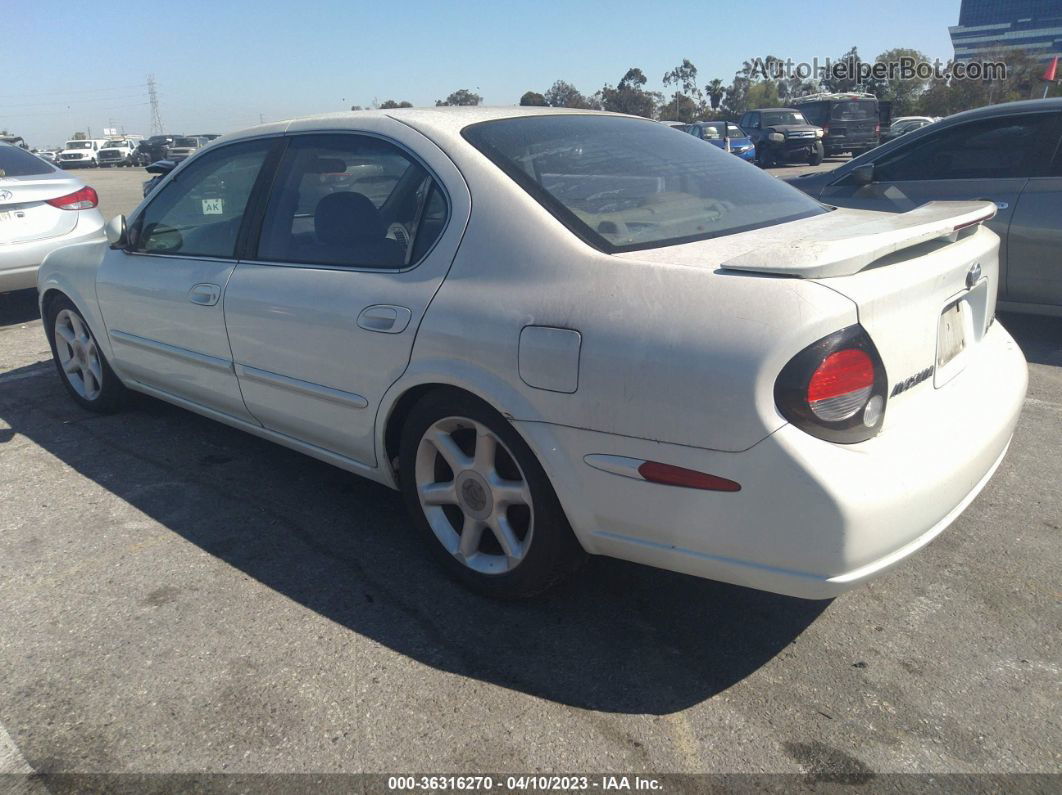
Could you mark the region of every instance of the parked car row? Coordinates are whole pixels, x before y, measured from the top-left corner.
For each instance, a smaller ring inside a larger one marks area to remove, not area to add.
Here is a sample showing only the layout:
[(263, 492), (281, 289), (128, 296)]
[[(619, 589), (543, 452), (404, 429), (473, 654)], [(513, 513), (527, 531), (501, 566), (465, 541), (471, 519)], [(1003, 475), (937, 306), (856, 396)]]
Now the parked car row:
[(40, 157), (65, 169), (83, 167), (93, 168), (146, 166), (161, 159), (168, 159), (179, 162), (218, 137), (217, 133), (188, 136), (161, 134), (142, 139), (138, 136), (104, 139), (80, 139), (67, 141), (62, 150), (54, 154), (48, 151), (36, 152)]

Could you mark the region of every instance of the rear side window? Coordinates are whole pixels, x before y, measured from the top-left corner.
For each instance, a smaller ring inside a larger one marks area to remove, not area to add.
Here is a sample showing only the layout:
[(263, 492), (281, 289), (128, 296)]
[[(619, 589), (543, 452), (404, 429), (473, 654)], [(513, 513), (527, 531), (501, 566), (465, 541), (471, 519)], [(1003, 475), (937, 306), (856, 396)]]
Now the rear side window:
[(826, 212), (823, 206), (805, 194), (716, 147), (671, 132), (657, 122), (604, 115), (555, 115), (504, 119), (467, 126), (462, 135), (582, 239), (606, 252), (656, 247), (731, 234)]
[(0, 177), (19, 177), (52, 174), (56, 170), (43, 160), (21, 148), (5, 144), (0, 144)]
[(399, 269), (418, 261), (429, 250), (442, 231), (448, 214), (445, 195), (422, 165), (394, 144), (369, 136), (344, 134), (301, 135), (292, 139), (277, 175), (264, 220), (256, 259), (264, 261), (371, 268)]
[(879, 181), (1015, 178), (1030, 176), (1042, 140), (1055, 114), (1040, 113), (988, 119), (946, 128), (901, 148), (875, 164), (875, 179)]

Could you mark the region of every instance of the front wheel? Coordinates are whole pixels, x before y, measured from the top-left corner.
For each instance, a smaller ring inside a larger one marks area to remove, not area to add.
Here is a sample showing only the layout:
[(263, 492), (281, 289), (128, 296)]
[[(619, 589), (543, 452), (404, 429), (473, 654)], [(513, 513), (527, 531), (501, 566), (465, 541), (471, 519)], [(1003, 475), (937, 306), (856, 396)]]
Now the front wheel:
[(400, 453), (400, 484), (406, 506), (426, 542), (449, 573), (471, 589), (498, 598), (523, 598), (542, 593), (575, 569), (584, 556), (544, 471), (524, 440), (502, 416), (476, 399), (448, 389), (431, 394), (413, 408), (403, 429)]
[(111, 413), (119, 408), (127, 391), (111, 368), (83, 316), (69, 299), (64, 296), (53, 300), (47, 305), (44, 319), (47, 336), (60, 377), (69, 394), (83, 408), (100, 413)]
[(769, 148), (765, 145), (756, 147), (756, 162), (759, 167), (764, 168), (768, 168), (774, 165), (774, 159)]
[(808, 164), (812, 166), (818, 166), (823, 162), (824, 156), (822, 145), (817, 145), (813, 150), (808, 160)]

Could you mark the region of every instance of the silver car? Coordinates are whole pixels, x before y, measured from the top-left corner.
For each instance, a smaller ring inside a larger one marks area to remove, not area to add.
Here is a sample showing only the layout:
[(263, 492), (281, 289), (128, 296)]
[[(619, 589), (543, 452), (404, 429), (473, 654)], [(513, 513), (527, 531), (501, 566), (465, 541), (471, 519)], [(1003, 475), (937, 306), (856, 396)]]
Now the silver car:
[(41, 158), (18, 147), (0, 143), (0, 292), (35, 287), (38, 267), (47, 254), (60, 247), (86, 241), (103, 239), (103, 219), (97, 207), (98, 200), (96, 192), (75, 177), (53, 166)]
[(999, 299), (1000, 309), (1062, 316), (1062, 149), (1062, 98), (1001, 104), (964, 112), (909, 132), (833, 170), (792, 178), (786, 181), (827, 204), (851, 208), (903, 212), (933, 200), (991, 200), (998, 207), (995, 217), (986, 224), (1001, 237)]

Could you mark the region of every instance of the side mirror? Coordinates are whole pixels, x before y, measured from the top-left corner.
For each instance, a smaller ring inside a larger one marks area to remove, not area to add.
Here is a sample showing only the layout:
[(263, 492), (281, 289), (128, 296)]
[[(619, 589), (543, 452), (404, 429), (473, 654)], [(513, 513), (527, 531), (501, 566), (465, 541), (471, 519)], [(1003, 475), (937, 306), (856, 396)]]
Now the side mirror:
[(868, 163), (855, 168), (850, 172), (852, 181), (855, 185), (860, 187), (872, 184), (874, 181), (874, 163)]
[(106, 237), (112, 248), (120, 248), (126, 245), (127, 241), (127, 230), (126, 219), (124, 215), (117, 215), (108, 222), (105, 227), (105, 231)]

